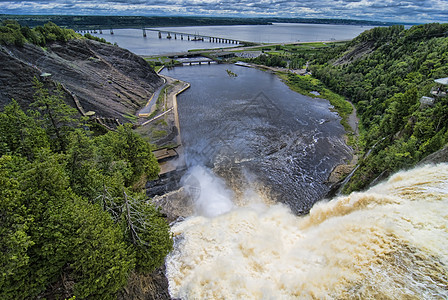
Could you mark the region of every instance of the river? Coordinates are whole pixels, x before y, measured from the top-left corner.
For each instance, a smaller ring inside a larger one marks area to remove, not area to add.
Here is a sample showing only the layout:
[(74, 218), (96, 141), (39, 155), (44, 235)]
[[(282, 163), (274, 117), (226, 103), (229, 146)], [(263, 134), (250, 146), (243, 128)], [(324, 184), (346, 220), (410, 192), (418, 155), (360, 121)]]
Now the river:
[[(364, 31), (373, 28), (369, 26), (341, 25), (317, 24), (293, 24), (278, 23), (271, 25), (245, 25), (223, 26), (201, 26), (179, 27), (168, 27), (154, 28), (166, 31), (170, 31), (194, 34), (199, 34), (229, 39), (261, 43), (275, 43), (323, 41), (352, 39)], [(121, 47), (125, 48), (139, 55), (159, 55), (177, 52), (182, 52), (194, 49), (223, 48), (236, 45), (230, 45), (226, 43), (221, 43), (205, 41), (189, 41), (185, 36), (182, 41), (178, 35), (176, 40), (173, 34), (171, 39), (166, 38), (167, 34), (165, 32), (160, 39), (156, 31), (146, 31), (147, 36), (143, 38), (143, 33), (142, 29), (114, 29), (114, 34), (110, 35), (110, 31), (104, 30), (102, 34), (99, 33), (93, 34), (99, 37), (104, 38), (109, 42), (116, 43)]]
[(428, 166), (396, 174), (387, 181), (367, 191), (316, 203), (329, 190), (325, 182), (332, 168), (350, 158), (351, 152), (342, 139), (344, 130), (326, 100), (309, 98), (293, 92), (274, 75), (263, 71), (231, 65), (203, 65), (164, 70), (163, 74), (191, 83), (191, 88), (177, 97), (182, 139), (189, 170), (184, 179), (185, 187), (193, 191), (194, 213), (171, 226), (175, 241), (174, 249), (165, 262), (171, 297), (184, 299), (448, 299), (448, 251), (448, 220), (446, 214), (448, 203), (448, 165)]
[[(260, 70), (231, 65), (203, 65), (164, 70), (162, 74), (189, 82), (192, 87), (177, 97), (182, 140), (185, 149), (186, 161), (190, 166), (197, 165), (209, 167), (227, 180), (227, 183), (240, 197), (250, 183), (257, 192), (263, 191), (267, 197), (277, 202), (285, 203), (296, 213), (306, 213), (316, 201), (320, 200), (328, 191), (326, 181), (332, 169), (337, 165), (346, 162), (351, 156), (351, 149), (345, 145), (343, 137), (344, 131), (338, 115), (330, 110), (330, 103), (324, 99), (306, 97), (290, 90), (277, 76)], [(229, 76), (227, 70), (232, 72), (238, 76)]]

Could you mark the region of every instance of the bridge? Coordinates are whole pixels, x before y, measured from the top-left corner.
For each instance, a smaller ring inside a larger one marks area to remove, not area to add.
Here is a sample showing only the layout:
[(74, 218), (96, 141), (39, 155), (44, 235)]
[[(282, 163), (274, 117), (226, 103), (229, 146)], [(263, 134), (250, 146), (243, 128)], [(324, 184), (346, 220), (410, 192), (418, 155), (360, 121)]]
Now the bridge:
[(173, 39), (171, 38), (183, 40), (185, 39), (189, 41), (207, 41), (213, 43), (226, 43), (230, 44), (243, 45), (250, 44), (250, 42), (233, 39), (229, 39), (220, 37), (204, 35), (187, 33), (171, 31), (168, 31), (159, 29), (143, 28), (144, 34), (146, 34), (146, 30), (158, 32), (158, 37), (162, 39), (164, 34), (168, 39)]
[[(153, 31), (158, 32), (158, 36), (161, 40), (164, 36), (168, 39), (172, 39), (172, 38), (176, 39), (192, 41), (207, 41), (211, 43), (231, 44), (236, 45), (241, 45), (245, 46), (255, 44), (252, 42), (245, 41), (220, 37), (188, 33), (171, 31), (151, 28), (141, 28), (143, 37), (147, 37), (147, 31)], [(87, 30), (78, 30), (78, 32), (82, 34), (84, 33), (103, 34), (103, 29), (89, 29)], [(113, 28), (110, 28), (110, 34), (113, 35), (114, 33)]]

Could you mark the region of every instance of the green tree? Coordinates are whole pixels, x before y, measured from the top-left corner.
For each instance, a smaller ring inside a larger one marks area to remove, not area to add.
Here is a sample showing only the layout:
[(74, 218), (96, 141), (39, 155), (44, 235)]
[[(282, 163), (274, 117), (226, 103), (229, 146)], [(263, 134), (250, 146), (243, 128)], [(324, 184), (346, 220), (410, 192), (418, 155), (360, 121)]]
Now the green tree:
[(170, 228), (168, 224), (157, 209), (151, 204), (146, 202), (142, 196), (136, 195), (132, 197), (125, 192), (125, 201), (122, 208), (122, 222), (126, 238), (132, 245), (137, 257), (136, 266), (137, 270), (141, 272), (151, 272), (162, 265), (167, 254), (172, 250), (173, 244), (170, 232)]
[(100, 159), (98, 149), (94, 142), (95, 141), (92, 137), (88, 135), (88, 131), (81, 129), (77, 129), (69, 133), (67, 152), (67, 165), (66, 167), (68, 175), (70, 179), (70, 186), (76, 194), (92, 201), (98, 194), (106, 180), (105, 175), (101, 171), (98, 162)]
[[(6, 299), (18, 299), (33, 298), (45, 292), (51, 283), (67, 280), (75, 283), (74, 290), (64, 291), (80, 298), (105, 299), (112, 299), (115, 293), (126, 284), (127, 275), (135, 266), (134, 252), (125, 242), (120, 226), (114, 223), (109, 214), (102, 210), (100, 206), (91, 204), (73, 193), (69, 186), (69, 181), (64, 170), (64, 155), (51, 153), (47, 150), (41, 153), (32, 164), (28, 163), (14, 174), (9, 169), (17, 168), (7, 156), (1, 158), (0, 180), (8, 187), (1, 192), (8, 201), (1, 204), (8, 205), (8, 218), (2, 218), (2, 238), (5, 242), (1, 247), (9, 254), (7, 263), (1, 261), (7, 272), (2, 278), (2, 296)], [(6, 176), (18, 179), (6, 180)], [(7, 230), (3, 225), (9, 225)], [(58, 291), (52, 291), (53, 296)]]
[(72, 129), (82, 125), (81, 120), (75, 116), (77, 116), (77, 111), (73, 108), (69, 106), (63, 101), (62, 92), (60, 88), (58, 88), (55, 94), (51, 94), (37, 78), (34, 78), (33, 83), (36, 90), (35, 95), (35, 101), (32, 105), (40, 114), (40, 118), (43, 124), (43, 126), (51, 140), (52, 149), (56, 151), (65, 151), (68, 143), (68, 136)]
[(12, 102), (4, 107), (4, 111), (0, 113), (0, 155), (9, 154), (21, 155), (31, 160), (41, 148), (48, 148), (50, 144), (47, 136), (44, 130), (39, 125), (34, 118), (29, 116), (23, 111), (15, 100), (12, 100)]
[(136, 189), (140, 189), (147, 179), (153, 179), (157, 177), (160, 170), (156, 159), (152, 152), (151, 145), (144, 140), (136, 133), (132, 129), (132, 124), (126, 124), (117, 128), (117, 132), (110, 132), (105, 135), (103, 141), (112, 147), (111, 149), (116, 158), (123, 160), (129, 165), (130, 171), (125, 178), (125, 185), (128, 186), (135, 185)]
[(33, 223), (33, 218), (28, 214), (28, 210), (24, 203), (23, 194), (20, 187), (20, 183), (17, 177), (22, 168), (28, 164), (21, 158), (4, 155), (0, 159), (0, 212), (0, 249), (2, 254), (0, 257), (0, 298), (5, 299), (16, 299), (18, 292), (28, 287), (23, 284), (28, 276), (27, 271), (30, 267), (28, 251), (34, 244), (29, 234), (29, 226)]

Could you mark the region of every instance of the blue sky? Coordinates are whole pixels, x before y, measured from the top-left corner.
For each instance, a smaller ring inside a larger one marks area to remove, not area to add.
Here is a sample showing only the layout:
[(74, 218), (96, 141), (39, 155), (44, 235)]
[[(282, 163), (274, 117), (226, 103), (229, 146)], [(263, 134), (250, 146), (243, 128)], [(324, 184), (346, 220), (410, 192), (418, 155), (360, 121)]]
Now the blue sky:
[(13, 14), (56, 14), (107, 15), (156, 15), (211, 16), (268, 17), (272, 16), (283, 17), (328, 18), (340, 18), (420, 23), (431, 22), (448, 22), (448, 0), (408, 0), (404, 1), (388, 0), (301, 0), (297, 1), (283, 0), (64, 0), (50, 1), (46, 0), (26, 1), (0, 0), (0, 13)]

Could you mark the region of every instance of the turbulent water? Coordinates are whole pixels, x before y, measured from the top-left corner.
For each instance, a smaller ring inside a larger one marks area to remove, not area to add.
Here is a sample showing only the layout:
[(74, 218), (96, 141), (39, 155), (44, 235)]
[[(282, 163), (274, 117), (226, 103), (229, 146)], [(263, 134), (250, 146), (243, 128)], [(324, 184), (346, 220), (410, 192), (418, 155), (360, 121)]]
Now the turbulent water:
[[(205, 168), (196, 167), (191, 174), (198, 184), (196, 215), (174, 225), (172, 229), (176, 237), (175, 248), (166, 264), (172, 297), (187, 299), (404, 299), (448, 299), (448, 164), (435, 166), (427, 166), (396, 174), (387, 181), (365, 192), (357, 193), (316, 204), (307, 216), (297, 217), (285, 205), (268, 203), (249, 190), (245, 206), (233, 201), (233, 194)], [(210, 187), (203, 191), (202, 186)]]

